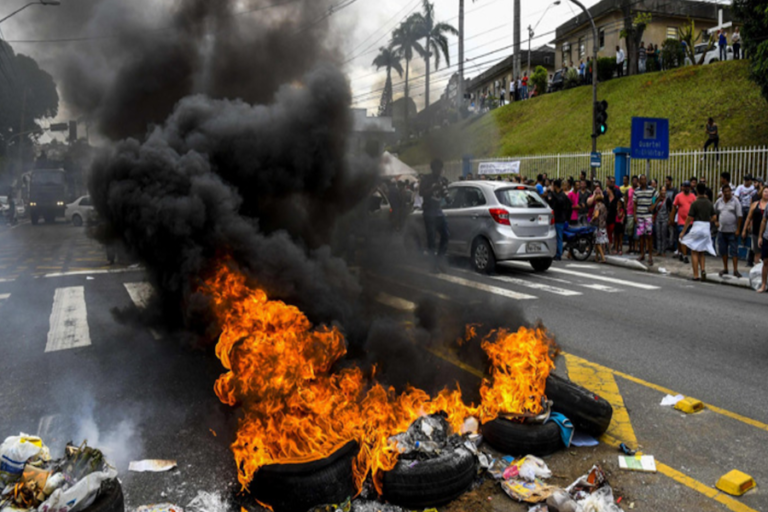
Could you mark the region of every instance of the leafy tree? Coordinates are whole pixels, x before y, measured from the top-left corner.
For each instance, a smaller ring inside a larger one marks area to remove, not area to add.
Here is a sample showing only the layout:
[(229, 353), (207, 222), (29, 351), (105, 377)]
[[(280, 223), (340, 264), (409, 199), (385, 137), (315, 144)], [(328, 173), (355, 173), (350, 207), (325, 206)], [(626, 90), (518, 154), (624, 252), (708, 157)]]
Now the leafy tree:
[(598, 60), (597, 70), (599, 82), (604, 82), (612, 79), (617, 66), (616, 59), (615, 57), (599, 57)]
[(577, 87), (581, 85), (581, 80), (580, 76), (578, 72), (575, 68), (569, 68), (564, 77), (564, 83), (563, 87), (565, 90)]
[(542, 66), (537, 66), (534, 71), (529, 80), (536, 92), (536, 96), (541, 96), (547, 92), (548, 78), (548, 73), (546, 69)]
[(419, 31), (423, 32), (425, 39), (425, 43), (424, 47), (425, 51), (423, 55), (426, 64), (425, 83), (425, 105), (427, 108), (430, 104), (430, 84), (431, 62), (433, 56), (435, 60), (435, 70), (439, 70), (441, 55), (445, 58), (446, 65), (450, 66), (450, 59), (448, 39), (447, 34), (458, 35), (458, 30), (450, 24), (436, 22), (435, 18), (434, 5), (427, 0), (422, 0), (422, 4), (423, 12), (417, 14), (415, 19), (419, 26)]
[(378, 69), (385, 68), (387, 76), (384, 91), (380, 103), (378, 114), (380, 116), (392, 116), (392, 111), (393, 93), (391, 77), (392, 70), (395, 70), (401, 78), (403, 74), (403, 68), (400, 61), (400, 56), (390, 47), (381, 47), (380, 52), (373, 61), (373, 65)]
[(11, 155), (17, 155), (20, 143), (24, 142), (25, 152), (23, 156), (26, 161), (30, 161), (32, 146), (30, 142), (40, 135), (41, 128), (40, 119), (55, 117), (58, 113), (59, 98), (54, 81), (50, 74), (40, 68), (35, 60), (24, 55), (14, 53), (12, 47), (3, 41), (0, 41), (0, 154), (6, 158), (6, 150)]
[(637, 70), (637, 53), (645, 30), (652, 19), (651, 13), (636, 13), (633, 17), (631, 7), (635, 2), (632, 0), (624, 0), (622, 7), (625, 22), (625, 26), (620, 33), (620, 37), (625, 39), (627, 50), (628, 71), (630, 75), (636, 74)]
[(750, 57), (751, 79), (760, 86), (763, 97), (768, 101), (768, 37), (768, 0), (734, 0), (733, 9), (735, 16), (742, 25), (742, 50)]
[(661, 50), (661, 61), (663, 69), (674, 69), (683, 66), (685, 61), (685, 52), (679, 39), (669, 38), (663, 42)]
[[(419, 22), (420, 14), (414, 14), (404, 21), (393, 33), (390, 47), (397, 52), (398, 55), (405, 59), (406, 63), (405, 72), (405, 104), (408, 105), (409, 101), (409, 77), (410, 61), (416, 56), (424, 56), (426, 52), (420, 41), (424, 35)], [(408, 123), (409, 115), (408, 108), (405, 108), (405, 134), (406, 140), (409, 136), (409, 130)]]

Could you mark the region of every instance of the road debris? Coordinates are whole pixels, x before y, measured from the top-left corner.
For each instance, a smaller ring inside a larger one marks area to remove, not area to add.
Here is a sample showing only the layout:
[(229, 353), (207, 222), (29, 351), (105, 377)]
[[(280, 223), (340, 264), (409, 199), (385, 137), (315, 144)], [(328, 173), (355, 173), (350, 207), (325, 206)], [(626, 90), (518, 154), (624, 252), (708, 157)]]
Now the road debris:
[(160, 504), (154, 504), (141, 506), (137, 508), (135, 512), (184, 512), (183, 508), (177, 505), (168, 503), (162, 503)]
[(630, 456), (634, 456), (636, 454), (636, 450), (634, 450), (628, 447), (625, 443), (621, 443), (619, 446), (619, 451), (620, 451), (626, 455)]
[(48, 449), (40, 438), (22, 433), (18, 436), (9, 436), (0, 446), (0, 478), (4, 487), (0, 495), (0, 510), (5, 511), (45, 512), (49, 511), (66, 512), (85, 509), (96, 500), (100, 493), (110, 492), (118, 486), (116, 470), (106, 462), (101, 451), (87, 446), (85, 442), (79, 446), (67, 444), (63, 458), (52, 460)]
[(649, 472), (656, 473), (656, 466), (654, 457), (649, 455), (637, 455), (633, 456), (619, 456), (619, 468), (632, 471)]
[(129, 466), (129, 470), (133, 472), (164, 472), (173, 469), (177, 466), (177, 462), (174, 460), (165, 460), (155, 459), (153, 460), (130, 461)]
[(198, 491), (197, 495), (190, 502), (186, 507), (187, 512), (230, 512), (231, 508), (228, 502), (224, 499), (220, 493), (216, 492), (213, 493), (204, 491)]
[(716, 488), (728, 494), (736, 496), (741, 496), (756, 486), (755, 480), (750, 476), (738, 470), (732, 470), (718, 479), (716, 484)]
[(587, 434), (582, 432), (576, 431), (571, 442), (571, 445), (577, 447), (591, 447), (599, 445), (599, 441), (595, 438)]
[(660, 404), (662, 406), (674, 406), (680, 401), (684, 399), (683, 395), (679, 394), (675, 396), (668, 394), (662, 400)]

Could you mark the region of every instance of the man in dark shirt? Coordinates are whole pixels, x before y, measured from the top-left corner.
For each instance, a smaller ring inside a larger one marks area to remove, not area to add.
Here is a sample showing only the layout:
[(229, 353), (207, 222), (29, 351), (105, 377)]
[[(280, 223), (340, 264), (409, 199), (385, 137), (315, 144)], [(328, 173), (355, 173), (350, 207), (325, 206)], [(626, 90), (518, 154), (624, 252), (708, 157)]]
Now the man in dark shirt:
[(588, 183), (586, 179), (580, 179), (580, 189), (578, 193), (578, 222), (583, 225), (587, 223), (587, 220), (589, 212), (589, 208), (588, 201), (591, 196), (591, 193), (588, 187)]
[[(423, 217), (426, 231), (429, 254), (434, 257), (432, 272), (439, 272), (442, 258), (447, 252), (449, 233), (446, 219), (442, 209), (441, 201), (447, 194), (447, 181), (442, 177), (443, 163), (440, 159), (436, 159), (431, 162), (431, 173), (422, 178), (419, 190), (423, 198)], [(439, 233), (440, 239), (439, 246), (436, 251), (436, 237)]]
[(562, 182), (559, 178), (553, 181), (553, 190), (548, 190), (545, 197), (548, 203), (554, 212), (555, 222), (555, 227), (557, 235), (557, 248), (555, 260), (559, 262), (562, 258), (563, 248), (563, 235), (565, 224), (570, 218), (571, 214), (571, 203), (567, 196), (562, 192)]

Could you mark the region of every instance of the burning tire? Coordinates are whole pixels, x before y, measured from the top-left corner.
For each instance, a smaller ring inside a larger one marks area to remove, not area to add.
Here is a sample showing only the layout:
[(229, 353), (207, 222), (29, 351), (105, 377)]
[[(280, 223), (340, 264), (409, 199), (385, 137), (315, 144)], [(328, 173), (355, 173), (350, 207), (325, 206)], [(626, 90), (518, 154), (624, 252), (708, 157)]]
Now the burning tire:
[(604, 399), (586, 389), (556, 375), (550, 375), (547, 380), (546, 391), (547, 398), (553, 401), (553, 410), (563, 414), (569, 419), (577, 430), (599, 438), (607, 430), (612, 418), (612, 406)]
[(124, 499), (121, 486), (117, 480), (113, 480), (104, 483), (102, 488), (98, 496), (92, 505), (84, 509), (83, 512), (125, 512)]
[(390, 471), (383, 474), (383, 498), (393, 504), (411, 509), (420, 509), (434, 507), (448, 503), (463, 494), (472, 483), (477, 473), (475, 457), (467, 450), (462, 447), (456, 450), (444, 453), (437, 458), (420, 461), (402, 460)]
[(332, 503), (339, 503), (356, 494), (352, 469), (352, 461), (358, 451), (358, 442), (351, 441), (327, 458), (307, 463), (297, 464), (276, 464), (262, 467), (256, 474), (251, 485), (251, 493), (258, 501), (270, 505), (275, 512), (305, 512), (315, 506)]
[(544, 456), (549, 455), (564, 448), (560, 433), (560, 429), (556, 423), (552, 422), (541, 424), (519, 423), (503, 418), (498, 418), (483, 425), (482, 430), (483, 439), (492, 447), (506, 454), (515, 455), (527, 455)]

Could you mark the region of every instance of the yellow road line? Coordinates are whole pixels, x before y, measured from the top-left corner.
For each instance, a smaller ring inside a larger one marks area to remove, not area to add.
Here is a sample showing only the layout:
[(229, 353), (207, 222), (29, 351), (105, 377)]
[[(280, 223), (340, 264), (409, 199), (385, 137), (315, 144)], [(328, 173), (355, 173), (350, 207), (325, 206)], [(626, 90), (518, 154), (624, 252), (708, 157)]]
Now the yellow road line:
[(724, 494), (719, 491), (696, 480), (662, 463), (656, 461), (657, 471), (679, 483), (684, 485), (723, 505), (730, 510), (737, 512), (757, 512), (756, 510)]
[(586, 364), (584, 360), (566, 353), (565, 357), (570, 380), (586, 388), (600, 396), (609, 402), (613, 408), (612, 419), (605, 436), (623, 441), (632, 448), (637, 449), (637, 439), (626, 407), (613, 373), (605, 369)]
[[(601, 370), (610, 372), (619, 377), (655, 390), (661, 393), (675, 395), (680, 394), (672, 390), (646, 381), (641, 379), (619, 371), (613, 370), (609, 368), (563, 352), (567, 359), (569, 357), (580, 360), (581, 363)], [(716, 406), (705, 403), (705, 407), (713, 412), (730, 418), (768, 432), (768, 424), (764, 423), (721, 408)]]

